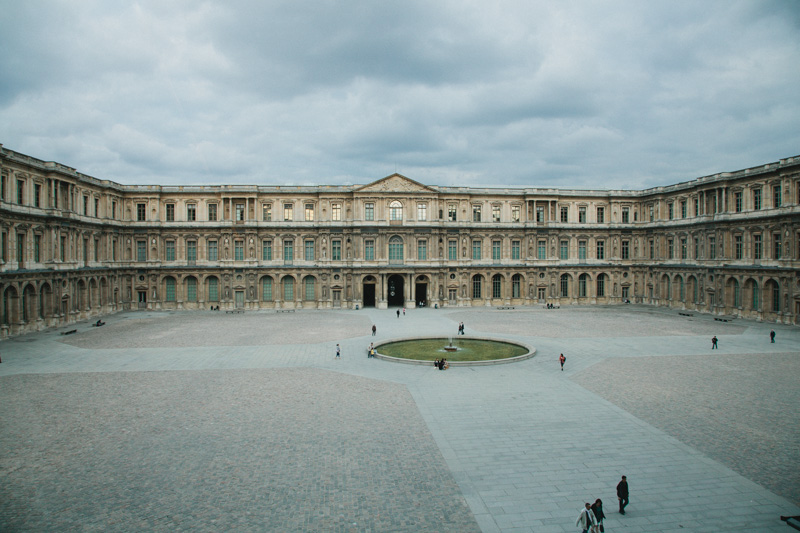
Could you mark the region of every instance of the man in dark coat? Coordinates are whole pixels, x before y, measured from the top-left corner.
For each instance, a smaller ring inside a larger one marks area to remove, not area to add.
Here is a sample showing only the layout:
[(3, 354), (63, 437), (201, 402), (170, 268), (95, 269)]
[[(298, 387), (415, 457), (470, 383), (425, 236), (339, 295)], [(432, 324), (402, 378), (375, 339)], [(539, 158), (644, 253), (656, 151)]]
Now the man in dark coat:
[(625, 513), (625, 508), (629, 502), (629, 491), (626, 476), (623, 475), (621, 479), (616, 488), (619, 502), (619, 512), (624, 515)]

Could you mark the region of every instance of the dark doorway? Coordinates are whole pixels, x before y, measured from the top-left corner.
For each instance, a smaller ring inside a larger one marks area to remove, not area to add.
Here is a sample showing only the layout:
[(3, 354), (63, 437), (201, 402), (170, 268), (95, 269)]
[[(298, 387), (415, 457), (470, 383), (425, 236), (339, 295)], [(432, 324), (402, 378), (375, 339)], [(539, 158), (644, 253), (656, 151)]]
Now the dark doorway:
[(375, 307), (375, 283), (366, 283), (366, 281), (363, 285), (363, 307)]
[(397, 306), (402, 307), (405, 305), (404, 296), (404, 278), (400, 275), (393, 275), (388, 278), (388, 292), (387, 296), (388, 306)]
[(416, 283), (415, 288), (415, 299), (417, 306), (428, 306), (427, 297), (427, 283)]

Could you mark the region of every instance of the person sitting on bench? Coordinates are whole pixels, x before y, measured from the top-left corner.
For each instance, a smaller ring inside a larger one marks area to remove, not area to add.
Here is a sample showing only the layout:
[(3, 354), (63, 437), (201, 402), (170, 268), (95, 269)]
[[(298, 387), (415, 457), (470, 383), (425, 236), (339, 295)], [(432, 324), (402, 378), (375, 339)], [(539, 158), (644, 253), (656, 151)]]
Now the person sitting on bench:
[(98, 319), (96, 323), (95, 322), (95, 327), (99, 327), (104, 325), (106, 323)]

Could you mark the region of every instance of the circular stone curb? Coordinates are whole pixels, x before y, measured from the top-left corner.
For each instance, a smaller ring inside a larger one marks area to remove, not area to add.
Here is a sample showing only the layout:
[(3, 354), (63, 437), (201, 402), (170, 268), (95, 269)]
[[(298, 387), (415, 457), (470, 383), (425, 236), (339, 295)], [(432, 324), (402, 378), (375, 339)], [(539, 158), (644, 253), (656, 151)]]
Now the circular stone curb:
[[(483, 366), (512, 363), (517, 362), (531, 358), (536, 355), (536, 348), (521, 342), (504, 339), (486, 337), (468, 336), (460, 336), (459, 338), (463, 340), (478, 340), (499, 342), (521, 346), (529, 351), (528, 353), (519, 356), (501, 359), (478, 361), (448, 361), (450, 367), (460, 367)], [(382, 341), (374, 346), (375, 352), (375, 358), (397, 363), (428, 366), (432, 366), (433, 361), (417, 360), (399, 358), (380, 354), (378, 350), (380, 346), (396, 342), (415, 340), (437, 339), (446, 338), (439, 335), (433, 335), (431, 336), (408, 337), (389, 339)]]

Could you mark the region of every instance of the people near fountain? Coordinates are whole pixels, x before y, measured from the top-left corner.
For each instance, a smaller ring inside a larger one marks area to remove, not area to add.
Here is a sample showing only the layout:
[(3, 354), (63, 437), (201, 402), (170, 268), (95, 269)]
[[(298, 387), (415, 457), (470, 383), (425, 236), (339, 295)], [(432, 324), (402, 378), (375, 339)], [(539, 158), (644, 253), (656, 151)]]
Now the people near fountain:
[(561, 365), (561, 371), (565, 370), (564, 369), (564, 364), (566, 360), (566, 358), (562, 352), (559, 357), (560, 367)]
[(465, 327), (463, 322), (460, 322), (458, 328), (458, 334), (461, 335), (465, 335), (465, 330), (464, 332)]
[(447, 358), (443, 358), (440, 363), (440, 370), (445, 370), (449, 368), (449, 364), (446, 359)]
[(440, 369), (440, 362), (437, 358), (434, 362), (434, 366), (438, 369)]

